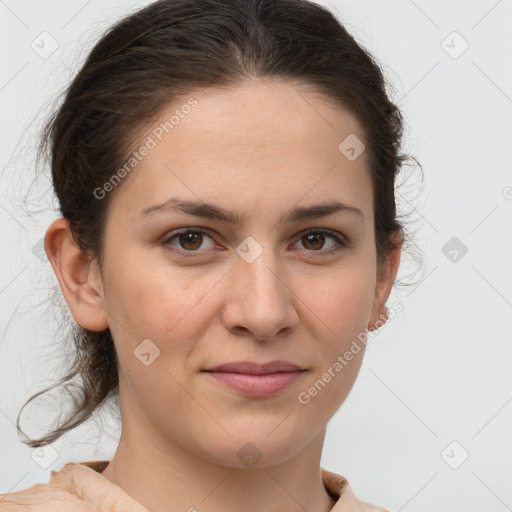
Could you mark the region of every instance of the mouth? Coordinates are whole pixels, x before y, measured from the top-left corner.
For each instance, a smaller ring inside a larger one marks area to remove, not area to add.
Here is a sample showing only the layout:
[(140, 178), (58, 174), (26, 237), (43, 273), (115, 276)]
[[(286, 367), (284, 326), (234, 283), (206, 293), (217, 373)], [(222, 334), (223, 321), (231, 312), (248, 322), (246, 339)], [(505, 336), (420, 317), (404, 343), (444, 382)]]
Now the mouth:
[(222, 372), (237, 373), (253, 375), (260, 375), (285, 372), (301, 371), (303, 368), (296, 364), (282, 360), (275, 360), (265, 363), (258, 363), (250, 361), (229, 362), (205, 370), (203, 371)]
[(299, 366), (285, 361), (273, 361), (263, 364), (244, 361), (243, 362), (229, 363), (223, 364), (210, 369), (203, 370), (204, 373), (217, 382), (246, 396), (255, 397), (269, 397), (283, 391), (289, 387), (294, 383), (307, 371)]

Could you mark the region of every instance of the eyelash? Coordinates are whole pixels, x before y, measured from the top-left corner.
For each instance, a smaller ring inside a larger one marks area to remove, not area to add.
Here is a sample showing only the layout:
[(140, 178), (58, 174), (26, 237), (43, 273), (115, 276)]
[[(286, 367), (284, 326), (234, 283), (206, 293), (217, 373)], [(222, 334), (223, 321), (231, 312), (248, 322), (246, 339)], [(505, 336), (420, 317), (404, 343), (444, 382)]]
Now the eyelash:
[[(328, 250), (308, 251), (313, 253), (317, 252), (326, 255), (331, 255), (339, 252), (349, 246), (349, 243), (345, 237), (334, 231), (326, 229), (311, 229), (304, 232), (299, 236), (298, 241), (305, 236), (312, 234), (322, 234), (327, 235), (335, 240), (338, 245)], [(205, 230), (198, 228), (184, 228), (172, 232), (161, 241), (162, 245), (169, 245), (174, 238), (191, 233), (206, 235), (212, 238), (212, 236)], [(200, 250), (188, 251), (172, 246), (172, 249), (185, 257), (198, 257), (193, 253), (204, 252)]]

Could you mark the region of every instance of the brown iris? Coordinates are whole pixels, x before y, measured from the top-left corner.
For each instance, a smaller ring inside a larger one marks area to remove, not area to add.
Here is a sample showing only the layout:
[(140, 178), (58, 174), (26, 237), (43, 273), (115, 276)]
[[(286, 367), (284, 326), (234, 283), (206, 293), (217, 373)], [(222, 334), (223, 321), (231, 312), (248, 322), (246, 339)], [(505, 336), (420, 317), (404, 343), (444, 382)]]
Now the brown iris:
[[(187, 233), (179, 236), (180, 245), (185, 249), (190, 250), (198, 249), (201, 245), (202, 241), (202, 233)], [(187, 246), (187, 244), (191, 244), (193, 246)], [(185, 240), (184, 244), (181, 240)]]
[(314, 246), (315, 244), (315, 240), (320, 240), (320, 246), (311, 248), (314, 250), (315, 249), (320, 249), (323, 245), (325, 241), (325, 235), (324, 235), (320, 233), (318, 234), (310, 234), (306, 235), (301, 238), (303, 241), (303, 243), (305, 239), (308, 242), (304, 244), (307, 249), (307, 243), (308, 243), (312, 242)]

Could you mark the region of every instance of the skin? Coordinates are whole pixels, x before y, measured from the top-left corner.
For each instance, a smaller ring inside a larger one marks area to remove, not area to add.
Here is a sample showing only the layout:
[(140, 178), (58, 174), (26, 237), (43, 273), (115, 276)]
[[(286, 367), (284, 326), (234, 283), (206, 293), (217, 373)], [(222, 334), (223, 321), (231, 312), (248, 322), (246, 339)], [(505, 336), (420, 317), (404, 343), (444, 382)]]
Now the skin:
[[(306, 406), (296, 396), (317, 381), (366, 329), (387, 316), (386, 305), (400, 262), (400, 250), (393, 251), (379, 269), (376, 260), (372, 190), (365, 152), (351, 162), (337, 148), (350, 133), (364, 140), (364, 131), (356, 119), (300, 86), (280, 81), (254, 80), (224, 91), (201, 90), (194, 94), (198, 104), (138, 165), (111, 194), (103, 266), (86, 259), (74, 245), (65, 219), (54, 220), (46, 233), (45, 248), (76, 323), (92, 330), (111, 329), (120, 363), (120, 397), (122, 432), (119, 447), (103, 475), (149, 509), (164, 510), (172, 502), (176, 510), (240, 511), (329, 511), (334, 503), (325, 490), (320, 474), (320, 460), (327, 422), (344, 402), (354, 383), (362, 362), (365, 346)], [(281, 358), (307, 369), (291, 387), (269, 398), (251, 398), (223, 386), (201, 370), (223, 363), (246, 360), (265, 362)], [(169, 211), (139, 218), (141, 210), (174, 197), (213, 203), (246, 216), (246, 224), (234, 227), (222, 221)], [(337, 199), (361, 209), (364, 218), (345, 212), (289, 224), (280, 222), (280, 217), (296, 206), (307, 206)], [(326, 252), (339, 244), (329, 236), (308, 241), (302, 232), (312, 229), (331, 229), (348, 238), (350, 245), (333, 254)], [(264, 251), (250, 264), (235, 250), (250, 235)], [(147, 367), (133, 351), (148, 338), (161, 352)], [(236, 454), (249, 441), (263, 457), (249, 468)], [(174, 230), (186, 227), (208, 231), (198, 242), (182, 236), (163, 244)], [(145, 136), (177, 108), (175, 103), (146, 131)], [(180, 250), (196, 255), (188, 258), (179, 254)]]

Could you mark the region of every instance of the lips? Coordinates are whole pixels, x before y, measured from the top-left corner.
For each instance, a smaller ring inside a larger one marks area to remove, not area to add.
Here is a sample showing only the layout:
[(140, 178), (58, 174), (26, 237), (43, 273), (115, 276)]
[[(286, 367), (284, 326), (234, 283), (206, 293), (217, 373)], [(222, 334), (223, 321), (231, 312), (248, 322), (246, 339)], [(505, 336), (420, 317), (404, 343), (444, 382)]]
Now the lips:
[(261, 364), (249, 361), (225, 363), (203, 371), (238, 373), (252, 375), (263, 375), (275, 373), (302, 371), (301, 367), (295, 364), (282, 360), (276, 360)]
[(296, 382), (306, 370), (297, 365), (286, 361), (276, 360), (264, 364), (260, 364), (248, 361), (230, 363), (226, 363), (203, 371), (216, 382), (246, 396), (253, 398), (259, 398), (270, 397), (286, 389)]

